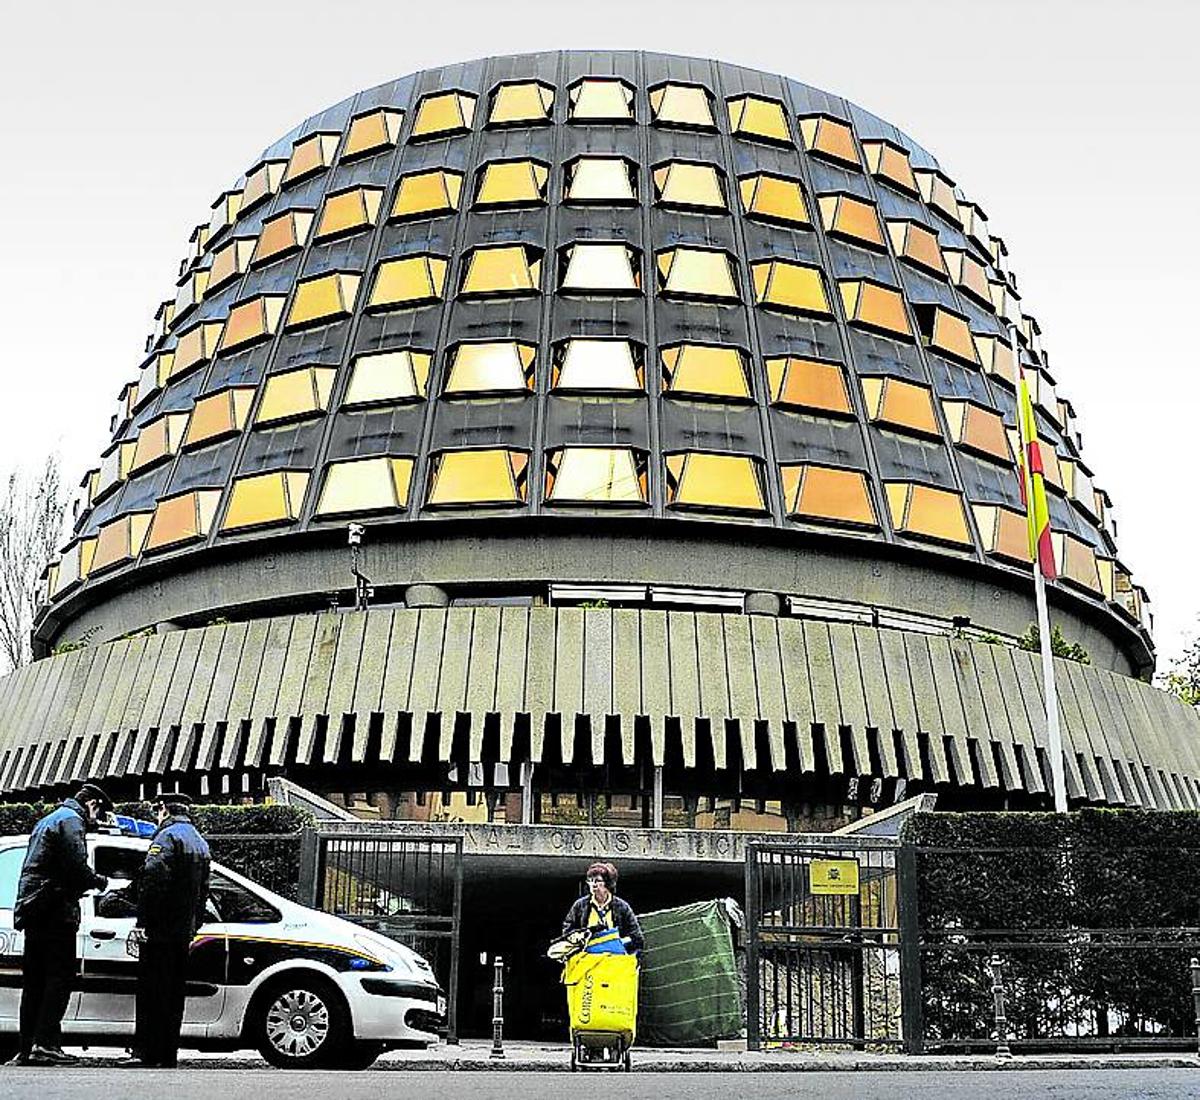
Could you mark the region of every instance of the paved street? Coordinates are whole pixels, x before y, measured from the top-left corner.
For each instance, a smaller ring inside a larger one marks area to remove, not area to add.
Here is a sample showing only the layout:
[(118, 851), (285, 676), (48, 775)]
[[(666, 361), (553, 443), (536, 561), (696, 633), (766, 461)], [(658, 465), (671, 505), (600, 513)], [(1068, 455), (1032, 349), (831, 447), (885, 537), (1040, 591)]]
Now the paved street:
[(1196, 1097), (1200, 1092), (1200, 1069), (937, 1072), (747, 1073), (634, 1073), (603, 1085), (593, 1077), (566, 1073), (413, 1071), (400, 1074), (380, 1070), (351, 1073), (196, 1068), (171, 1071), (129, 1070), (98, 1067), (72, 1070), (6, 1069), (0, 1072), (0, 1100), (142, 1100), (146, 1097), (169, 1097), (173, 1100), (226, 1100), (253, 1096), (255, 1100), (294, 1100), (296, 1096), (353, 1100), (396, 1094), (451, 1100), (564, 1100), (595, 1097), (597, 1089), (617, 1085), (628, 1100), (693, 1100), (720, 1095), (768, 1100), (809, 1096), (824, 1100), (894, 1100), (899, 1095), (918, 1095), (924, 1100), (988, 1100), (1001, 1097), (1007, 1100), (1116, 1100)]

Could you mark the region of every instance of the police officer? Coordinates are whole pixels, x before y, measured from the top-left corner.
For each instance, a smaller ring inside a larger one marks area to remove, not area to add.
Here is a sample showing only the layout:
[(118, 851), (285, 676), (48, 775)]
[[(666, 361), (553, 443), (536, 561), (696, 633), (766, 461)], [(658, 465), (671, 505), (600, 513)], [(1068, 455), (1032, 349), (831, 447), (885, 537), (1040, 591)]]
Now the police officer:
[(136, 1039), (131, 1064), (168, 1068), (175, 1067), (185, 1001), (185, 982), (189, 948), (197, 927), (203, 923), (210, 876), (210, 849), (189, 818), (191, 799), (183, 793), (161, 794), (154, 804), (158, 823), (137, 880), (137, 919), (133, 939), (138, 945), (139, 960), (136, 1005)]
[(78, 971), (77, 935), (80, 921), (79, 899), (89, 890), (106, 888), (108, 879), (95, 873), (88, 864), (85, 832), (113, 804), (97, 785), (88, 783), (37, 823), (30, 838), (19, 880), (14, 910), (14, 928), (24, 931), (23, 978), (19, 1015), (20, 1041), (14, 1064), (59, 1065), (79, 1061), (61, 1050), (61, 1024)]

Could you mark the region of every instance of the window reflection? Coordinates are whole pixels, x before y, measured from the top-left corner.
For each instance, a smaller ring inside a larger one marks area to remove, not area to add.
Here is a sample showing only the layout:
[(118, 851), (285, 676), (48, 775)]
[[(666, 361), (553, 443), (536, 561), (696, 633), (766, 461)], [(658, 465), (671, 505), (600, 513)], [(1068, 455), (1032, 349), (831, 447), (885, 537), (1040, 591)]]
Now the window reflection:
[(391, 220), (403, 220), (425, 218), (451, 213), (458, 208), (463, 179), (463, 174), (442, 169), (438, 169), (401, 176), (390, 214)]
[(394, 146), (398, 140), (403, 114), (400, 110), (381, 108), (352, 119), (342, 156), (343, 161), (375, 153)]
[(314, 134), (295, 142), (283, 180), (284, 184), (294, 184), (323, 170), (332, 164), (340, 138), (340, 134), (328, 132)]
[(553, 88), (539, 82), (527, 81), (499, 85), (493, 94), (488, 126), (509, 126), (528, 125), (549, 122), (555, 97)]
[(799, 125), (805, 149), (811, 154), (857, 168), (861, 166), (851, 127), (847, 122), (824, 115), (801, 117)]
[(320, 414), (327, 409), (336, 374), (336, 368), (308, 367), (270, 375), (267, 379), (262, 400), (255, 418), (256, 427)]
[(875, 527), (877, 522), (865, 475), (861, 471), (808, 464), (782, 464), (781, 469), (785, 503), (788, 514), (802, 519), (843, 523), (852, 525)]
[(497, 392), (524, 392), (533, 387), (535, 348), (528, 344), (508, 341), (459, 344), (454, 352), (444, 393), (449, 396)]
[(545, 194), (549, 173), (548, 167), (532, 160), (495, 161), (486, 165), (481, 175), (475, 205), (479, 207), (512, 207), (541, 204), (545, 202)]
[(237, 478), (233, 483), (229, 504), (221, 528), (223, 532), (280, 523), (292, 522), (299, 518), (310, 475), (307, 471), (286, 470), (258, 474)]
[(941, 434), (934, 412), (930, 390), (924, 386), (891, 377), (868, 377), (860, 379), (869, 419), (874, 422), (890, 428), (940, 438)]
[(464, 295), (497, 296), (509, 296), (539, 293), (541, 262), (532, 249), (524, 245), (495, 245), (476, 248), (470, 252), (460, 293)]
[(874, 203), (846, 194), (820, 196), (818, 202), (824, 227), (831, 235), (849, 240), (853, 243), (883, 250), (885, 245)]
[(581, 242), (569, 246), (563, 250), (564, 269), (560, 289), (566, 291), (619, 293), (636, 293), (640, 291), (640, 265), (632, 250), (622, 242)]
[(369, 187), (357, 187), (327, 196), (316, 234), (316, 240), (326, 240), (363, 231), (374, 225), (382, 202), (383, 192), (381, 188)]
[(754, 459), (748, 456), (694, 451), (666, 455), (668, 502), (673, 507), (687, 508), (691, 507), (749, 513), (761, 513), (767, 511), (760, 470)]
[(546, 479), (546, 498), (553, 503), (619, 503), (642, 504), (646, 499), (646, 480), (645, 465), (629, 448), (566, 447), (552, 452), (549, 457)]
[(428, 506), (457, 506), (479, 504), (522, 504), (526, 498), (526, 480), (528, 456), (525, 452), (506, 449), (447, 451), (435, 456), (428, 500)]
[(298, 283), (285, 327), (292, 329), (313, 324), (326, 323), (353, 312), (362, 276), (356, 273), (335, 272)]
[(424, 304), (441, 298), (446, 274), (447, 262), (444, 258), (430, 255), (419, 255), (383, 261), (377, 268), (375, 282), (368, 305), (375, 308), (398, 308)]
[(206, 537), (211, 529), (221, 495), (220, 489), (208, 489), (188, 492), (161, 500), (156, 506), (145, 547), (147, 553), (195, 541)]
[(787, 145), (793, 144), (783, 106), (777, 101), (753, 95), (746, 95), (728, 100), (728, 109), (731, 131), (736, 137)]
[(885, 489), (894, 528), (898, 534), (961, 545), (971, 545), (961, 496), (956, 492), (928, 485), (905, 481), (885, 482)]
[(676, 161), (672, 161), (656, 168), (652, 174), (657, 200), (660, 205), (687, 210), (723, 212), (727, 209), (719, 172), (713, 165)]
[(919, 193), (907, 151), (885, 140), (864, 140), (862, 143), (868, 169), (875, 177), (908, 194), (915, 195)]
[(255, 393), (255, 386), (235, 387), (210, 394), (198, 400), (191, 414), (183, 444), (184, 449), (197, 446), (240, 432), (245, 425)]
[(679, 394), (749, 400), (752, 395), (749, 382), (745, 356), (737, 347), (685, 343), (663, 348), (661, 353), (665, 391)]
[(628, 390), (643, 391), (640, 361), (630, 341), (622, 339), (571, 338), (562, 345), (556, 365), (555, 391), (599, 392)]
[(728, 254), (720, 250), (681, 246), (658, 254), (657, 258), (660, 292), (663, 296), (672, 297), (736, 301), (739, 297), (734, 281), (732, 262)]
[(904, 306), (904, 301), (899, 291), (894, 288), (866, 280), (840, 280), (839, 286), (848, 322), (881, 331), (886, 335), (912, 338), (912, 331)]
[(765, 364), (772, 401), (780, 405), (829, 414), (853, 416), (842, 366), (836, 363), (791, 356), (767, 358)]
[(383, 456), (336, 462), (327, 467), (323, 486), (316, 510), (316, 515), (323, 516), (403, 510), (407, 506), (413, 462), (412, 458)]
[(650, 90), (649, 98), (653, 122), (657, 125), (693, 129), (715, 130), (715, 125), (709, 93), (702, 86), (676, 83), (666, 83)]
[(632, 164), (623, 158), (608, 156), (581, 156), (567, 165), (564, 201), (577, 204), (601, 204), (620, 205), (637, 203)]
[(739, 188), (746, 216), (771, 223), (808, 228), (811, 223), (800, 182), (789, 178), (760, 173), (755, 175), (744, 177), (739, 181)]
[(449, 91), (425, 96), (420, 102), (410, 140), (414, 141), (455, 136), (469, 131), (473, 120), (476, 97), (468, 93), (456, 91)]
[(407, 349), (360, 355), (354, 359), (350, 379), (343, 402), (345, 406), (380, 404), (419, 399), (425, 397), (432, 356), (428, 353)]
[(830, 311), (822, 275), (819, 268), (787, 260), (775, 259), (756, 261), (750, 265), (757, 304), (782, 310), (828, 316)]
[(577, 82), (569, 90), (569, 120), (575, 122), (620, 122), (633, 120), (634, 90), (623, 81), (613, 78), (587, 77)]

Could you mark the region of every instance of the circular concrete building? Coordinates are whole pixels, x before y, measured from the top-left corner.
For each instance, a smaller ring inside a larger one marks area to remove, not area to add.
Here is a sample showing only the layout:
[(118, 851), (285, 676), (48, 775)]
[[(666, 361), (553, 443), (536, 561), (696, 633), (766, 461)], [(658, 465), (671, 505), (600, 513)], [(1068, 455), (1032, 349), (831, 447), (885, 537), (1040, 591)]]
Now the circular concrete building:
[(1071, 403), (1058, 388), (1001, 242), (969, 189), (910, 137), (849, 102), (789, 79), (710, 61), (642, 53), (564, 52), (480, 60), (414, 74), (347, 98), (270, 145), (198, 225), (142, 358), (132, 364), (99, 466), (87, 475), (72, 539), (49, 569), (35, 662), (0, 684), (5, 713), (0, 789), (48, 793), (90, 775), (131, 796), (165, 782), (209, 796), (255, 794), (280, 775), (366, 815), (415, 820), (796, 831), (827, 828), (918, 793), (937, 792), (944, 807), (1043, 807), (1049, 804), (1038, 660), (1013, 644), (1035, 617), (1017, 467), (1012, 324), (1037, 407), (1060, 578), (1050, 589), (1051, 618), (1091, 663), (1059, 661), (1068, 784), (1073, 803), (1198, 807), (1197, 716), (1144, 682), (1154, 665), (1145, 595), (1119, 561), (1109, 503), (1082, 454)]

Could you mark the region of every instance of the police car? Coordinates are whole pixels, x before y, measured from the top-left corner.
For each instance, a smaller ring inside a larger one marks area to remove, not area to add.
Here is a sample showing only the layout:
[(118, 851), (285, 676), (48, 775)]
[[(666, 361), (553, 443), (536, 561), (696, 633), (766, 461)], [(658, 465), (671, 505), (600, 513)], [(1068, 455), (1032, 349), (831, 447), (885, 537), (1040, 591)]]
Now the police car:
[[(386, 1049), (425, 1047), (435, 1042), (445, 1019), (446, 999), (427, 961), (408, 947), (336, 917), (290, 902), (214, 861), (206, 917), (191, 946), (181, 1047), (222, 1051), (254, 1047), (273, 1065), (288, 1068), (366, 1068)], [(134, 1034), (137, 945), (129, 939), (135, 923), (133, 908), (116, 893), (84, 895), (77, 944), (81, 974), (63, 1021), (64, 1041), (71, 1045), (130, 1046)], [(13, 906), (28, 837), (0, 837), (0, 1044), (16, 1052), (23, 934), (13, 929)], [(110, 889), (127, 884), (141, 864), (149, 842), (142, 837), (100, 834), (88, 834), (89, 858), (97, 872), (110, 878)]]

